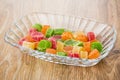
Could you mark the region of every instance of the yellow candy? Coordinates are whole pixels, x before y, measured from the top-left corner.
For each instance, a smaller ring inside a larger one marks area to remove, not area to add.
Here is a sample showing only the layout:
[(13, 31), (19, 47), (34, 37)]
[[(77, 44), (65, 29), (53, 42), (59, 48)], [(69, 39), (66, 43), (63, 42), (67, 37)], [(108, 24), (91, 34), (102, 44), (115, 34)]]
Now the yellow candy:
[(80, 52), (82, 48), (83, 47), (75, 46), (74, 45), (72, 52), (73, 53), (80, 53)]
[(32, 49), (35, 49), (35, 43), (24, 41), (22, 45), (24, 47)]
[(60, 41), (57, 41), (57, 51), (59, 52), (63, 51), (64, 45), (64, 43)]
[(86, 51), (80, 51), (80, 58), (83, 59), (88, 59), (88, 52)]

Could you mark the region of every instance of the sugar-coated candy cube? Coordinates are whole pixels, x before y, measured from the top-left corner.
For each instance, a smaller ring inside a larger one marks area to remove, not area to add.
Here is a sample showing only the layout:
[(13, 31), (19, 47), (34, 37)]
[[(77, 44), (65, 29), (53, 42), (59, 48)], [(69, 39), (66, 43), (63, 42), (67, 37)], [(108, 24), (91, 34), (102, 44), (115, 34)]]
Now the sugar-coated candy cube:
[(73, 46), (72, 54), (73, 53), (79, 53), (81, 48), (83, 48), (78, 46)]
[(65, 30), (62, 28), (57, 28), (59, 29), (54, 29), (54, 35), (61, 35)]
[(64, 52), (66, 52), (68, 54), (72, 52), (73, 46), (64, 46), (64, 49), (63, 47)]
[(68, 55), (64, 52), (57, 52), (57, 55), (61, 56), (65, 56)]
[(35, 32), (31, 33), (31, 36), (33, 40), (38, 42), (39, 41), (43, 39), (44, 37), (44, 35), (40, 32)]
[(40, 32), (42, 28), (42, 25), (37, 23), (32, 26), (32, 27), (36, 29), (36, 30)]
[(46, 51), (47, 53), (56, 54), (56, 50), (51, 48), (47, 48)]
[(84, 49), (88, 52), (92, 51), (91, 50), (91, 43), (89, 42), (84, 42), (83, 45)]
[(48, 38), (52, 36), (53, 36), (53, 34), (54, 30), (52, 28), (48, 28), (50, 29), (47, 29), (45, 36), (46, 34), (46, 38)]
[(74, 38), (73, 37), (73, 36), (72, 32), (66, 32), (68, 31), (64, 32), (63, 32), (61, 36), (62, 40), (66, 40)]
[(31, 42), (24, 41), (22, 45), (24, 47), (32, 49), (35, 49), (35, 43)]
[(80, 58), (83, 59), (88, 59), (88, 52), (86, 51), (80, 51)]
[(52, 45), (52, 48), (56, 49), (57, 42), (55, 38), (53, 37), (51, 37), (47, 40), (51, 41)]
[(92, 50), (96, 49), (100, 52), (102, 52), (103, 47), (101, 43), (99, 42), (92, 42), (91, 44), (91, 48)]
[(68, 55), (69, 57), (80, 58), (80, 54), (78, 53), (69, 53)]
[(64, 47), (64, 43), (60, 41), (57, 41), (57, 50), (58, 52), (62, 52)]
[(19, 40), (18, 44), (20, 45), (24, 44), (23, 43), (26, 39), (27, 38), (23, 38)]
[(43, 51), (47, 49), (47, 48), (51, 48), (52, 45), (50, 41), (46, 40), (41, 40), (38, 44), (38, 45), (37, 49), (41, 51), (42, 50)]
[(88, 56), (89, 59), (95, 59), (99, 57), (100, 56), (100, 52), (96, 49), (95, 49), (91, 51)]
[(50, 28), (50, 25), (43, 25), (42, 29), (41, 30), (41, 34), (42, 32), (45, 36), (47, 30)]
[(87, 35), (89, 41), (95, 40), (95, 36), (94, 32), (88, 32)]

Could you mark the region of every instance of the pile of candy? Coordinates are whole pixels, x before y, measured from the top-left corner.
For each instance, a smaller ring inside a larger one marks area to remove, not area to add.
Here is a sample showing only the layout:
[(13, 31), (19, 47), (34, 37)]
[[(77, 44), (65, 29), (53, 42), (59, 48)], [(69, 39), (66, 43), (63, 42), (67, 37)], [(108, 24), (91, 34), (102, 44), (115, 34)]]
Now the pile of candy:
[(69, 31), (62, 28), (53, 29), (48, 25), (34, 24), (27, 35), (19, 41), (19, 43), (21, 46), (35, 50), (52, 54), (55, 54), (61, 56), (67, 56), (76, 58), (87, 59), (95, 59), (99, 57), (101, 52), (102, 52), (102, 48), (103, 48), (101, 43), (97, 40), (95, 35), (94, 32), (88, 32), (86, 35), (85, 33), (80, 31), (76, 32)]

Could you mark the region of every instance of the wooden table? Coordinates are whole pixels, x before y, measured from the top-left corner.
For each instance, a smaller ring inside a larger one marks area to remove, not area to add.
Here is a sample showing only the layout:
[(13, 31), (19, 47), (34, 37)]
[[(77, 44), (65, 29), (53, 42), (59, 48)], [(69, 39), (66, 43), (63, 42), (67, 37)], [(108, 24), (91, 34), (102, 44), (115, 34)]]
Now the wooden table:
[(19, 18), (24, 15), (33, 12), (47, 12), (63, 14), (74, 15), (78, 16), (91, 18), (96, 19), (101, 22), (106, 22), (104, 23), (112, 24), (116, 29), (118, 31), (116, 44), (114, 49), (116, 50), (116, 49), (120, 50), (120, 32), (119, 34), (120, 26), (120, 0), (0, 0), (0, 80), (120, 80), (120, 52), (111, 51), (110, 55), (109, 55), (98, 64), (95, 66), (86, 68), (80, 67), (62, 65), (46, 62), (35, 58), (25, 54), (22, 54), (18, 49), (11, 46), (4, 42), (4, 37), (5, 31), (9, 29), (11, 25), (14, 20)]

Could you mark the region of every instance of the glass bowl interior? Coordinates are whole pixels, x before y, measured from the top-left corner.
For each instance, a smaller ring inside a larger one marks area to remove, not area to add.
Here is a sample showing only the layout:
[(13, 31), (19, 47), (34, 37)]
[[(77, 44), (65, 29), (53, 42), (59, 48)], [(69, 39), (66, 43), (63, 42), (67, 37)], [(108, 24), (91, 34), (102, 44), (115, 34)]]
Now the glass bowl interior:
[[(114, 27), (107, 24), (101, 23), (91, 19), (83, 18), (76, 16), (61, 15), (57, 14), (43, 13), (32, 13), (25, 16), (24, 16), (18, 20), (17, 19), (14, 23), (6, 33), (4, 38), (6, 42), (18, 48), (23, 52), (25, 52), (32, 56), (35, 56), (37, 58), (43, 59), (43, 60), (60, 64), (72, 65), (79, 66), (87, 67), (88, 66), (92, 66), (98, 63), (99, 61), (107, 56), (113, 47), (115, 43), (116, 37), (116, 31)], [(86, 33), (90, 31), (93, 31), (96, 35), (97, 39), (101, 42), (102, 42), (103, 46), (103, 50), (100, 57), (96, 59), (85, 60), (76, 58), (65, 57), (59, 56), (52, 54), (41, 52), (39, 52), (34, 50), (28, 49), (19, 45), (18, 43), (19, 39), (20, 39), (25, 36), (28, 32), (29, 28), (31, 28), (32, 25), (36, 23), (39, 23), (44, 25), (48, 24), (53, 28), (64, 28), (68, 30), (75, 31), (84, 31)]]

